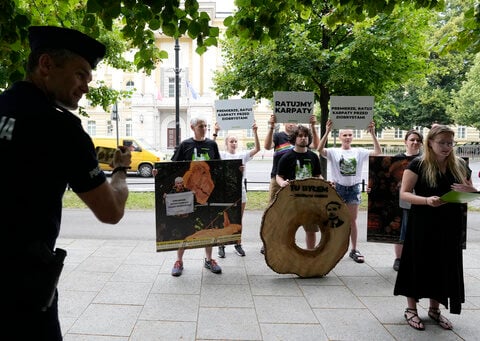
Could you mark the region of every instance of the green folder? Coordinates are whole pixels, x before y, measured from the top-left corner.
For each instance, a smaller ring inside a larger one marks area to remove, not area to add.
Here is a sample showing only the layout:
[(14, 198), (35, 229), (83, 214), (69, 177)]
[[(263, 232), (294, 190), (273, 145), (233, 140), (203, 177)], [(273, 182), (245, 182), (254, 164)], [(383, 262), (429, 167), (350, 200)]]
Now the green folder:
[(480, 192), (461, 192), (453, 191), (453, 190), (448, 192), (440, 197), (441, 200), (450, 203), (467, 203), (476, 199), (480, 199)]

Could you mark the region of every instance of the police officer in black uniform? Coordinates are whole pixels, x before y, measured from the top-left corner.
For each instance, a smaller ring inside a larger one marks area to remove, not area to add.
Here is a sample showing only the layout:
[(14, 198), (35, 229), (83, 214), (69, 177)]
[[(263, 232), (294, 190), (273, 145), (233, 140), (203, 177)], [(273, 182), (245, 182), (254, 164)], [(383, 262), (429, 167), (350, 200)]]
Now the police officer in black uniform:
[(58, 316), (56, 286), (66, 254), (64, 250), (55, 247), (60, 228), (63, 195), (67, 185), (83, 200), (101, 222), (115, 224), (123, 217), (128, 193), (126, 182), (126, 171), (131, 161), (130, 151), (121, 148), (115, 152), (111, 182), (106, 181), (106, 176), (99, 168), (92, 140), (82, 127), (80, 119), (68, 110), (78, 109), (78, 102), (88, 90), (88, 84), (92, 79), (92, 71), (105, 54), (105, 45), (76, 30), (47, 26), (34, 26), (29, 29), (29, 39), (31, 50), (27, 66), (26, 79), (16, 83), (0, 95), (0, 224), (1, 242), (0, 251), (2, 278), (2, 311), (0, 333), (5, 340), (62, 340)]

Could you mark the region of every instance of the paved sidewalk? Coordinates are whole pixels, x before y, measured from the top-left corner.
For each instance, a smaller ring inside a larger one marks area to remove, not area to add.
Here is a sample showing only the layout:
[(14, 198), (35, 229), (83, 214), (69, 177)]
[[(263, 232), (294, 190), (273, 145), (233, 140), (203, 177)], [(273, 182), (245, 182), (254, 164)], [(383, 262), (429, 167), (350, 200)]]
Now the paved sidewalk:
[[(231, 244), (226, 247), (226, 258), (218, 260), (223, 269), (222, 275), (216, 275), (203, 268), (204, 249), (186, 250), (184, 258), (184, 272), (180, 278), (171, 277), (170, 273), (177, 252), (155, 252), (154, 221), (153, 211), (129, 211), (122, 222), (114, 227), (98, 223), (89, 210), (64, 210), (61, 235), (56, 246), (67, 249), (66, 265), (59, 284), (60, 299), (59, 306), (62, 328), (66, 341), (79, 340), (97, 341), (160, 340), (370, 340), (477, 340), (480, 321), (480, 213), (470, 213), (468, 219), (468, 241), (464, 256), (466, 299), (461, 316), (444, 312), (454, 325), (454, 331), (444, 331), (427, 317), (427, 299), (420, 302), (419, 312), (427, 326), (425, 331), (416, 331), (407, 325), (403, 317), (406, 299), (392, 295), (396, 273), (392, 268), (394, 258), (393, 245), (366, 242), (366, 211), (359, 214), (359, 248), (366, 258), (365, 264), (356, 264), (347, 256), (324, 278), (301, 279), (294, 275), (280, 275), (271, 270), (260, 253), (261, 242), (259, 232), (263, 211), (245, 211), (242, 241), (247, 257), (237, 257)], [(442, 250), (438, 250), (438, 260), (442, 262)], [(298, 234), (299, 241), (304, 239)]]

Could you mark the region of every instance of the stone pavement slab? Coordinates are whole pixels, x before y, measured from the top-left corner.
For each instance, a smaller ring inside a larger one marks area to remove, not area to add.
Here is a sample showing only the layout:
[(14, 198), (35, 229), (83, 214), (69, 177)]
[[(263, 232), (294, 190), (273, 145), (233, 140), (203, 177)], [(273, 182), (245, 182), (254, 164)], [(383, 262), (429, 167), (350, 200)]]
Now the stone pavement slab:
[[(176, 252), (155, 252), (154, 219), (152, 211), (128, 212), (124, 220), (115, 228), (99, 223), (88, 210), (64, 210), (62, 230), (57, 246), (67, 249), (68, 255), (59, 285), (59, 307), (62, 329), (65, 341), (190, 340), (428, 340), (477, 340), (480, 321), (480, 213), (469, 213), (467, 249), (464, 253), (466, 301), (460, 316), (444, 312), (454, 325), (454, 331), (444, 331), (427, 317), (427, 299), (420, 302), (419, 311), (426, 324), (426, 331), (414, 331), (404, 320), (405, 298), (392, 295), (396, 274), (392, 267), (394, 258), (393, 245), (366, 242), (366, 211), (359, 214), (359, 248), (365, 256), (365, 264), (356, 264), (346, 255), (328, 275), (321, 278), (300, 278), (295, 275), (277, 274), (266, 265), (263, 255), (259, 252), (261, 245), (259, 234), (262, 211), (246, 211), (243, 224), (242, 243), (247, 255), (243, 257), (236, 256), (232, 245), (226, 246), (226, 258), (218, 260), (223, 269), (222, 275), (215, 275), (203, 267), (204, 249), (186, 250), (184, 258), (185, 271), (181, 277), (171, 277), (170, 272), (176, 257)], [(297, 237), (300, 245), (304, 238), (300, 231)]]

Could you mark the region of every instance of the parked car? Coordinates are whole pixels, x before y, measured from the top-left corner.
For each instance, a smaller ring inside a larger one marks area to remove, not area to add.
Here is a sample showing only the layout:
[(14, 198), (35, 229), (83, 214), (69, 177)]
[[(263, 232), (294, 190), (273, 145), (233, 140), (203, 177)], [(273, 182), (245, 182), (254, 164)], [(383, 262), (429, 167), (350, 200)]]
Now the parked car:
[(480, 155), (480, 142), (476, 141), (474, 142), (468, 142), (458, 146), (456, 150), (457, 154), (466, 156), (473, 155)]
[(164, 155), (156, 151), (143, 140), (139, 138), (127, 137), (120, 137), (118, 143), (116, 138), (111, 136), (107, 137), (91, 137), (96, 148), (100, 168), (105, 171), (112, 171), (108, 160), (113, 157), (113, 153), (117, 147), (117, 145), (124, 146), (130, 148), (132, 156), (131, 163), (131, 167), (130, 171), (134, 172), (143, 177), (152, 177), (152, 170), (156, 162), (160, 162), (165, 159)]

